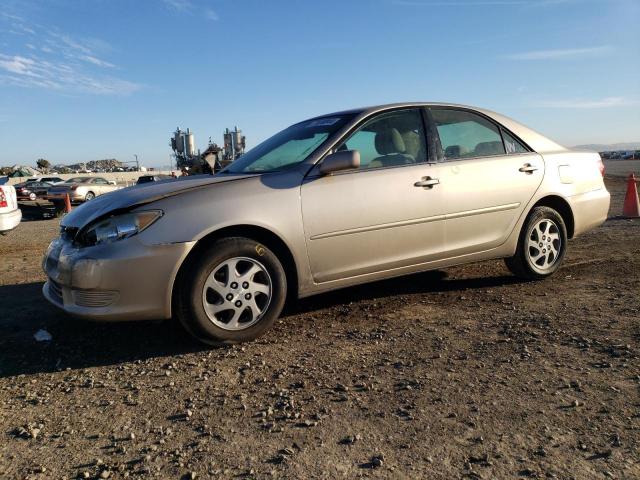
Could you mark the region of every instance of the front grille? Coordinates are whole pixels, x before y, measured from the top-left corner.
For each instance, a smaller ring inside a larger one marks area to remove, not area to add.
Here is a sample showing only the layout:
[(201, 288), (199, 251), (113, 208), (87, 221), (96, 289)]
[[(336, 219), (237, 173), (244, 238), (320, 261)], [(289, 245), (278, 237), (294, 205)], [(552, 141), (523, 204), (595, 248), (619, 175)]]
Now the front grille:
[(106, 307), (112, 304), (115, 300), (117, 298), (118, 292), (112, 291), (84, 290), (73, 290), (74, 303), (79, 306), (93, 308)]
[(55, 301), (60, 304), (63, 304), (63, 300), (62, 291), (61, 287), (55, 282), (53, 280), (49, 279), (49, 292), (51, 296), (54, 300)]

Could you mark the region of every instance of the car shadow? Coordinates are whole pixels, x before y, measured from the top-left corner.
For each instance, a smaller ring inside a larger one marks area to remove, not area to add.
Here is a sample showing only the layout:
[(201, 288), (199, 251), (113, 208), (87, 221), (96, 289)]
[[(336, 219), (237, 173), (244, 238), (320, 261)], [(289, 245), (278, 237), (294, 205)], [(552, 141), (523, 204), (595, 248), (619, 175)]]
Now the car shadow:
[(348, 303), (371, 300), (372, 301), (399, 295), (424, 294), (435, 292), (462, 291), (469, 289), (483, 289), (525, 282), (512, 275), (503, 275), (488, 277), (457, 279), (448, 279), (447, 271), (433, 270), (359, 285), (329, 292), (298, 300), (287, 305), (283, 316), (296, 315)]
[[(69, 368), (78, 369), (131, 362), (207, 350), (206, 346), (194, 342), (175, 322), (148, 322), (96, 323), (72, 317), (52, 306), (42, 296), (42, 283), (0, 286), (0, 373), (0, 378), (24, 374), (51, 372)], [(41, 329), (52, 335), (50, 341), (36, 341), (33, 335)]]
[[(42, 283), (21, 284), (0, 286), (0, 378), (26, 374), (45, 373), (68, 369), (78, 369), (147, 360), (158, 357), (168, 357), (211, 349), (195, 341), (174, 321), (99, 323), (74, 318), (52, 306), (41, 296)], [(432, 271), (361, 285), (323, 294), (293, 302), (287, 308), (282, 316), (289, 317), (352, 302), (380, 300), (399, 295), (487, 288), (512, 284), (519, 282), (515, 277), (505, 276), (447, 280), (445, 271)], [(39, 330), (44, 330), (52, 336), (50, 341), (36, 341), (34, 336)]]

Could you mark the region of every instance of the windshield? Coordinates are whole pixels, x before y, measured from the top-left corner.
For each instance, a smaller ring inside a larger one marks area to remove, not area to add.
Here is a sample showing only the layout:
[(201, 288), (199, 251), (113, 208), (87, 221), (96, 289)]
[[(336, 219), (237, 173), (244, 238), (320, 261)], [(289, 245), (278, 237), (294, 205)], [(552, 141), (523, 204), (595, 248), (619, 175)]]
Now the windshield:
[(353, 115), (342, 115), (318, 118), (293, 125), (280, 132), (266, 140), (243, 155), (223, 171), (229, 173), (261, 173), (279, 170), (302, 162), (311, 154), (330, 136), (341, 128), (351, 119)]

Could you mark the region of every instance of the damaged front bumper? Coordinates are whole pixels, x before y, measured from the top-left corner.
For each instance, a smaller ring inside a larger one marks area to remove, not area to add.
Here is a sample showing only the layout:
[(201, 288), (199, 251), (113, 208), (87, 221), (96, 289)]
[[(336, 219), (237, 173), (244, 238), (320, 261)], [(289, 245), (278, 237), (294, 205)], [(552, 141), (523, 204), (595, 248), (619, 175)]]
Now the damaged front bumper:
[(80, 248), (73, 245), (71, 241), (59, 237), (50, 244), (42, 264), (48, 279), (43, 288), (43, 294), (50, 302), (70, 314), (94, 320), (113, 321), (156, 319), (165, 319), (171, 317), (171, 297), (174, 281), (179, 267), (195, 242), (152, 245), (145, 245), (136, 236), (113, 243)]

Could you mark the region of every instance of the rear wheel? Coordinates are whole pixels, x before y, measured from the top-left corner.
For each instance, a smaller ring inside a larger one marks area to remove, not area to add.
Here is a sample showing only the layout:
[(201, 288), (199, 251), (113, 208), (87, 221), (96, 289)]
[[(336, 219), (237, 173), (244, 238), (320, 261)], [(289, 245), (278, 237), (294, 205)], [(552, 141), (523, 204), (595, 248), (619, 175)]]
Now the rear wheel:
[(541, 206), (533, 209), (526, 220), (520, 235), (517, 249), (514, 256), (505, 260), (506, 265), (513, 274), (521, 278), (533, 280), (542, 279), (551, 275), (560, 267), (566, 251), (567, 241), (567, 233), (565, 224), (560, 214), (552, 208)]
[(35, 201), (37, 197), (35, 193), (31, 192), (29, 195), (29, 199), (32, 201)]
[(274, 253), (256, 241), (241, 237), (232, 237), (217, 241), (208, 248), (191, 257), (179, 286), (176, 313), (179, 320), (190, 333), (204, 343), (213, 344), (230, 344), (253, 340), (267, 330), (281, 313), (286, 296), (286, 277), (282, 265)]

